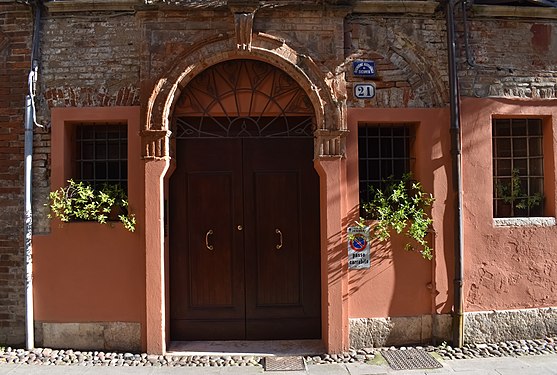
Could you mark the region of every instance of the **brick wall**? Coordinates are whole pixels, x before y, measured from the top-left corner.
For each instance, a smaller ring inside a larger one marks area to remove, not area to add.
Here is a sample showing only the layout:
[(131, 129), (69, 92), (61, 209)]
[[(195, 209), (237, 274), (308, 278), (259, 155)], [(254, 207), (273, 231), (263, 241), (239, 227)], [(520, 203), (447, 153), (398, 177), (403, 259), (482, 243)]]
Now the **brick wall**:
[[(350, 15), (347, 20), (347, 47), (349, 47), (349, 59), (370, 59), (376, 62), (377, 77), (374, 81), (376, 85), (376, 97), (372, 100), (361, 101), (349, 96), (349, 106), (358, 107), (370, 106), (387, 108), (406, 107), (445, 107), (448, 102), (448, 82), (445, 22), (442, 14), (438, 13), (431, 15), (418, 16), (408, 15)], [(362, 80), (346, 74), (350, 93), (352, 89), (351, 83)]]
[(465, 38), (462, 17), (457, 18), (458, 41), (460, 62), (459, 67), (460, 72), (461, 92), (462, 96), (481, 97), (497, 97), (547, 99), (557, 98), (557, 19), (536, 19), (523, 17), (503, 18), (478, 17), (469, 17), (468, 27), (469, 59), (475, 65), (471, 66), (466, 63)]
[(27, 75), (30, 64), (30, 46), (32, 25), (31, 12), (28, 7), (18, 4), (0, 4), (0, 344), (21, 344), (25, 341), (24, 320), (24, 304), (23, 229), (23, 120)]

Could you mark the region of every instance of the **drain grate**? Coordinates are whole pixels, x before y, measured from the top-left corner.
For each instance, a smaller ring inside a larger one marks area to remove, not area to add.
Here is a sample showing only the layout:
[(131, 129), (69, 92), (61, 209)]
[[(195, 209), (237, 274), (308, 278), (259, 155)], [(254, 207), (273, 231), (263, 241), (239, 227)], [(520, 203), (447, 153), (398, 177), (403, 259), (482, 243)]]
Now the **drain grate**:
[(394, 350), (382, 351), (381, 354), (387, 361), (391, 367), (395, 370), (429, 369), (442, 368), (442, 364), (435, 359), (423, 349), (416, 349), (412, 348), (405, 350)]
[(264, 366), (264, 371), (305, 371), (306, 367), (305, 362), (303, 357), (295, 356), (286, 356), (284, 357), (265, 357)]

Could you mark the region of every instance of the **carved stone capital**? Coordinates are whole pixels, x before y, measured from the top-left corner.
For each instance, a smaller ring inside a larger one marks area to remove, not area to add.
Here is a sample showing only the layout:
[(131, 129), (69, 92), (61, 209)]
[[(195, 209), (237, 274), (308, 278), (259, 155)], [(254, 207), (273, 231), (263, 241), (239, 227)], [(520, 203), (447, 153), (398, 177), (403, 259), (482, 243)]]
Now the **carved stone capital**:
[(236, 42), (238, 50), (244, 50), (251, 51), (252, 39), (254, 12), (249, 13), (245, 12), (240, 13), (234, 13), (234, 17), (236, 37)]
[(142, 138), (142, 155), (144, 159), (161, 159), (165, 158), (169, 156), (169, 139), (171, 132), (167, 130), (143, 130), (140, 134)]
[(314, 148), (315, 152), (315, 158), (334, 157), (344, 157), (346, 148), (346, 137), (348, 133), (348, 130), (337, 130), (319, 129), (314, 132), (315, 136), (315, 144)]

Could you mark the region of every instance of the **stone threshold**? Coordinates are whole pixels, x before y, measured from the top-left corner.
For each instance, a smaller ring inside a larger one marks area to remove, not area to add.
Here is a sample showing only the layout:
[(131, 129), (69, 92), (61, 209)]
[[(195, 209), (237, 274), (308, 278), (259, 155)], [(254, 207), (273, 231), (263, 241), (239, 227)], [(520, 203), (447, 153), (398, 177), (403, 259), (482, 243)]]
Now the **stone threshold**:
[(238, 341), (174, 341), (169, 344), (166, 354), (173, 356), (296, 356), (313, 355), (325, 353), (325, 346), (321, 340), (274, 340), (252, 341)]

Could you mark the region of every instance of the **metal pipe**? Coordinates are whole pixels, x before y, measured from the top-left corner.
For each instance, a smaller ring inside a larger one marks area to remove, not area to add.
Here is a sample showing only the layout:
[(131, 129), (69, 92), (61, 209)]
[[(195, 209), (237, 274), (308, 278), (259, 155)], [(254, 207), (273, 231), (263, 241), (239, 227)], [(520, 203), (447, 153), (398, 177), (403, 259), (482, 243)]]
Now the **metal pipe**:
[(41, 15), (42, 7), (42, 0), (30, 4), (34, 10), (34, 24), (31, 55), (31, 69), (29, 73), (28, 86), (29, 91), (25, 98), (24, 137), (24, 250), (25, 272), (25, 297), (26, 305), (25, 309), (26, 327), (26, 347), (29, 351), (34, 348), (34, 315), (33, 282), (32, 245), (33, 224), (32, 226), (32, 167), (33, 145), (33, 128), (36, 123), (34, 102), (33, 100), (38, 68), (38, 51)]
[(450, 102), (450, 123), (451, 145), (452, 163), (453, 195), (455, 208), (454, 223), (454, 260), (455, 264), (454, 287), (453, 336), (453, 346), (462, 347), (463, 343), (464, 322), (463, 313), (463, 237), (462, 200), (462, 181), (461, 158), (460, 104), (459, 87), (456, 62), (456, 41), (454, 19), (455, 2), (452, 0), (447, 0), (446, 5), (447, 40), (448, 48), (449, 78)]
[(29, 351), (34, 348), (34, 325), (33, 302), (33, 278), (32, 255), (32, 165), (33, 143), (33, 119), (32, 100), (30, 94), (25, 97), (25, 121), (24, 150), (24, 245), (26, 277), (26, 347)]

